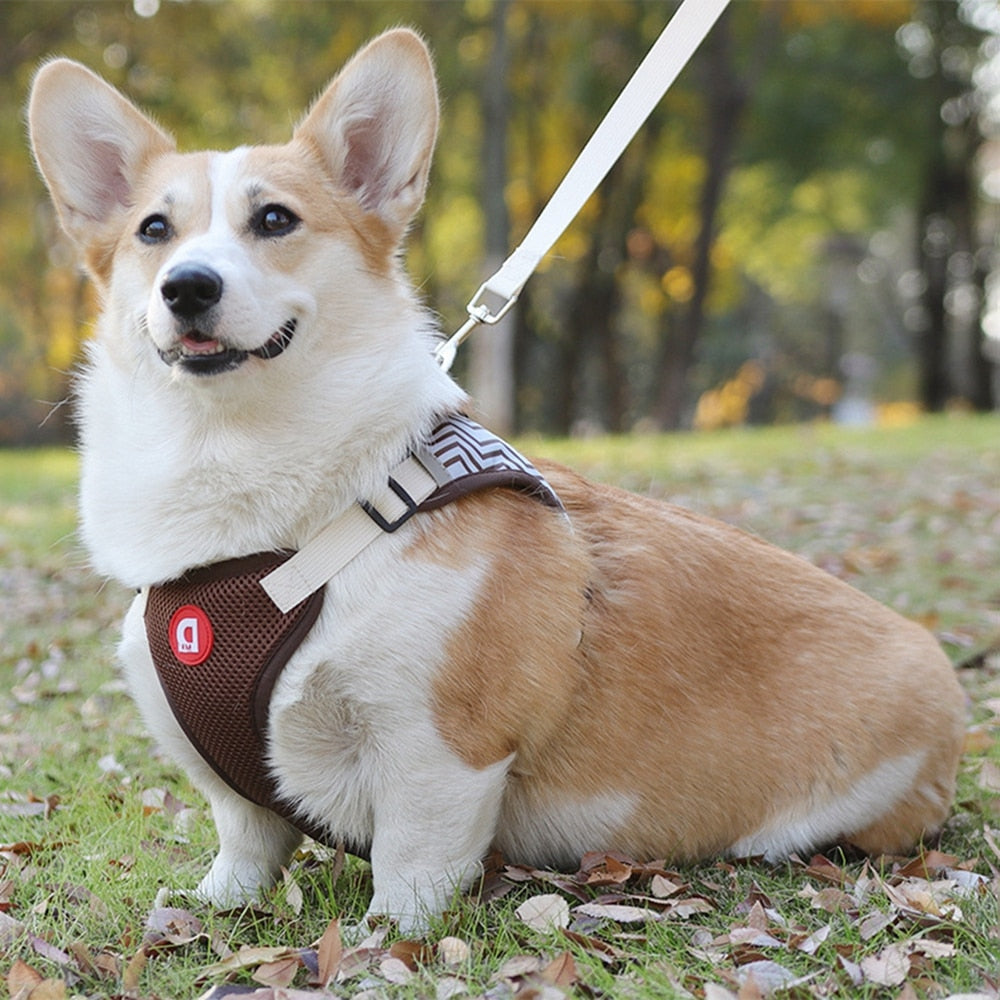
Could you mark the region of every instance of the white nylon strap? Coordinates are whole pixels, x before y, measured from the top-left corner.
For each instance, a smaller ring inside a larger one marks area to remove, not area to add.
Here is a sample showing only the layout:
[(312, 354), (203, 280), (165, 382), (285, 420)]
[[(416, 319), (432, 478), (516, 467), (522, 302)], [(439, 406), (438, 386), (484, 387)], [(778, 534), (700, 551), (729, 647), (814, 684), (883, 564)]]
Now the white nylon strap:
[[(495, 324), (509, 309), (541, 260), (579, 212), (684, 67), (728, 4), (729, 0), (684, 0), (576, 160), (523, 240), (498, 271), (483, 284), (468, 306), (470, 318), (456, 334), (438, 347), (436, 355), (444, 370), (450, 369), (457, 347), (479, 323)], [(487, 292), (499, 298), (503, 304), (494, 309), (483, 300)]]
[[(261, 579), (260, 584), (276, 606), (285, 614), (325, 584), (385, 531), (359, 503), (355, 503), (341, 515), (333, 520), (307, 544), (283, 564)], [(390, 477), (416, 506), (437, 490), (439, 482), (421, 462), (411, 455), (391, 471)], [(405, 516), (412, 507), (388, 486), (368, 504), (387, 522), (391, 523)]]

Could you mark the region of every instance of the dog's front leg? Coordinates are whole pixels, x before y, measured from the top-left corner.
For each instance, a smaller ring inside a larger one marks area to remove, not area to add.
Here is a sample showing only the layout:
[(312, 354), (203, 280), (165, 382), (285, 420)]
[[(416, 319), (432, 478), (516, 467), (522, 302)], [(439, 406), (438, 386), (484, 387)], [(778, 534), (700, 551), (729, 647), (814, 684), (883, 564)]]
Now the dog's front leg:
[(260, 891), (274, 883), (282, 866), (287, 864), (293, 852), (302, 839), (302, 834), (286, 821), (271, 811), (254, 804), (226, 788), (221, 788), (209, 797), (219, 840), (219, 851), (210, 869), (195, 890), (198, 897), (220, 907), (231, 907), (251, 901)]
[(384, 787), (375, 809), (375, 828), (371, 851), (374, 892), (366, 917), (388, 916), (396, 920), (402, 933), (426, 932), (430, 919), (441, 914), (457, 892), (468, 886), (481, 871), (481, 864), (494, 835), (510, 757), (478, 771), (449, 756), (446, 762), (433, 753), (431, 762), (426, 757), (390, 787)]

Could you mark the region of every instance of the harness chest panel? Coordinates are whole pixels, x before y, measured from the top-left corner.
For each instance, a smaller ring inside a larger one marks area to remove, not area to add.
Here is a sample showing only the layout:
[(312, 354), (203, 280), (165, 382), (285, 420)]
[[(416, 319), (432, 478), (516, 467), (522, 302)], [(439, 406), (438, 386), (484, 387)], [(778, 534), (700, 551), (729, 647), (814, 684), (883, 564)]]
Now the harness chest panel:
[(276, 679), (319, 616), (325, 591), (321, 588), (287, 614), (280, 613), (259, 585), (260, 579), (291, 556), (291, 552), (258, 554), (193, 570), (177, 580), (149, 589), (145, 614), (147, 638), (160, 682), (176, 719), (200, 754), (235, 791), (257, 804), (287, 815), (288, 807), (279, 803), (265, 758), (267, 710)]
[[(218, 775), (240, 795), (279, 814), (315, 839), (325, 839), (326, 831), (311, 826), (288, 801), (279, 798), (267, 759), (267, 725), (271, 694), (279, 675), (320, 615), (325, 591), (323, 586), (283, 614), (270, 598), (259, 582), (295, 554), (287, 551), (252, 555), (190, 570), (177, 580), (149, 588), (145, 613), (146, 634), (156, 671), (172, 711), (189, 740)], [(461, 414), (444, 420), (415, 453), (424, 463), (437, 465), (440, 485), (414, 512), (432, 510), (473, 492), (496, 487), (522, 491), (548, 506), (563, 511), (557, 495), (530, 462), (504, 442)]]

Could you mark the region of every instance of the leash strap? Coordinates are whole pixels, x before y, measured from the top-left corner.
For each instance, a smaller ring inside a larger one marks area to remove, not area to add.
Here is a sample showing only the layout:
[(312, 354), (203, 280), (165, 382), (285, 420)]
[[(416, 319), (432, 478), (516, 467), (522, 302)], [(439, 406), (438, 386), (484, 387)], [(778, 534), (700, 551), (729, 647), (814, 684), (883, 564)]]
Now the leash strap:
[(684, 0), (576, 160), (521, 243), (494, 275), (487, 279), (467, 306), (469, 319), (452, 337), (438, 346), (435, 356), (445, 372), (451, 368), (458, 347), (479, 324), (494, 325), (512, 308), (521, 290), (545, 255), (579, 212), (689, 60), (728, 4), (729, 0)]
[(411, 455), (392, 470), (387, 486), (373, 500), (354, 504), (331, 522), (290, 559), (261, 579), (260, 585), (282, 613), (287, 613), (309, 595), (320, 588), (379, 536), (403, 523), (425, 499), (451, 478)]

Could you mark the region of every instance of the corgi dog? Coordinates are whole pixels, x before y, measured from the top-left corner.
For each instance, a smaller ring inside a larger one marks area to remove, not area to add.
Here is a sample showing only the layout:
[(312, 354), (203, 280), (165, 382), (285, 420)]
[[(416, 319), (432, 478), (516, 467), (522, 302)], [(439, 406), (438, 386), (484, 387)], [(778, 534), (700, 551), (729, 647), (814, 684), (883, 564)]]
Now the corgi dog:
[[(364, 46), (317, 99), (285, 145), (187, 153), (117, 90), (79, 64), (60, 58), (41, 67), (33, 84), (28, 117), (34, 154), (63, 226), (102, 295), (100, 316), (76, 385), (81, 451), (81, 534), (97, 571), (140, 591), (124, 620), (120, 656), (124, 674), (152, 737), (188, 774), (210, 803), (220, 849), (196, 892), (214, 905), (235, 906), (273, 883), (308, 828), (344, 842), (371, 861), (374, 889), (368, 915), (393, 917), (403, 931), (420, 931), (475, 879), (490, 849), (532, 866), (568, 866), (593, 849), (679, 863), (718, 856), (782, 858), (842, 841), (872, 854), (906, 851), (939, 829), (949, 812), (964, 729), (965, 700), (949, 662), (928, 632), (799, 558), (697, 513), (588, 481), (547, 461), (533, 467), (556, 502), (501, 485), (473, 490), (391, 525), (319, 582), (322, 605), (275, 678), (262, 718), (264, 769), (290, 811), (284, 814), (234, 789), (198, 747), (228, 725), (223, 697), (198, 740), (180, 721), (156, 666), (148, 616), (150, 594), (207, 568), (263, 553), (297, 553), (385, 488), (393, 470), (470, 402), (432, 356), (441, 336), (399, 266), (400, 245), (424, 195), (439, 118), (436, 80), (427, 47), (414, 32), (396, 28)], [(170, 668), (197, 675), (198, 613), (184, 606)]]

